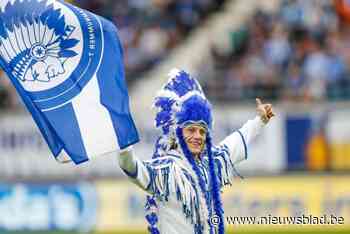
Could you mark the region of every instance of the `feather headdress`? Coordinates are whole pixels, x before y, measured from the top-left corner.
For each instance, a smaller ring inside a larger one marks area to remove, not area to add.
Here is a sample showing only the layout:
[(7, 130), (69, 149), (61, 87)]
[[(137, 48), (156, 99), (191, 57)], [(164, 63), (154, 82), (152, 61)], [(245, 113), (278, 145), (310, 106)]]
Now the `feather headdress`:
[[(212, 121), (211, 106), (209, 102), (206, 98), (197, 80), (192, 77), (185, 71), (177, 69), (172, 69), (169, 74), (169, 80), (157, 94), (154, 105), (157, 109), (155, 121), (155, 126), (161, 130), (162, 134), (157, 141), (153, 158), (165, 156), (170, 149), (176, 145), (182, 152), (185, 158), (191, 164), (191, 169), (195, 174), (195, 179), (199, 187), (199, 192), (205, 201), (204, 205), (208, 211), (209, 216), (218, 215), (221, 219), (223, 213), (220, 195), (220, 190), (215, 168), (215, 165), (211, 150), (212, 144), (210, 134), (212, 127)], [(209, 169), (210, 183), (208, 188), (195, 159), (186, 144), (182, 133), (182, 128), (188, 124), (194, 124), (192, 123), (201, 124), (207, 129), (206, 146), (206, 153), (209, 160)], [(197, 223), (194, 227), (194, 233), (203, 233), (203, 226)], [(149, 222), (151, 233), (157, 233), (156, 222)], [(223, 224), (219, 224), (218, 230), (220, 234), (224, 233), (224, 229)], [(214, 233), (214, 227), (210, 224), (210, 233)], [(208, 190), (212, 192), (212, 196), (208, 196)], [(148, 204), (154, 199), (149, 197)]]
[(174, 68), (168, 73), (169, 80), (157, 94), (155, 98), (154, 106), (157, 110), (155, 121), (156, 128), (161, 129), (162, 135), (157, 142), (157, 148), (167, 151), (175, 141), (176, 137), (176, 128), (189, 122), (197, 122), (203, 124), (209, 131), (212, 127), (211, 105), (206, 98), (198, 81), (185, 71)]

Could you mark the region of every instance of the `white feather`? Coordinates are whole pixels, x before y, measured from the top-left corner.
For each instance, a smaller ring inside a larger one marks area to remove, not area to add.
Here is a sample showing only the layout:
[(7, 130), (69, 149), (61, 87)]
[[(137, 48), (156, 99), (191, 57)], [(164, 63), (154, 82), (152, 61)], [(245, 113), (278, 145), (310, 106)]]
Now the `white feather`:
[[(4, 58), (7, 63), (10, 61), (10, 57), (9, 57), (7, 52), (5, 48), (3, 43), (0, 43), (0, 55)], [(0, 36), (0, 41), (2, 41), (2, 39)]]
[(9, 61), (10, 61), (17, 55), (14, 52), (14, 51), (11, 45), (9, 40), (8, 39), (8, 38), (4, 40), (3, 43), (6, 51), (9, 57)]
[(28, 28), (21, 24), (21, 32), (23, 39), (25, 46), (26, 44), (27, 49), (30, 49), (32, 46), (32, 44), (30, 40)]
[(21, 52), (21, 51), (18, 46), (15, 34), (14, 32), (8, 31), (8, 39), (7, 39), (10, 43), (11, 44), (11, 48), (12, 48), (15, 55), (13, 58), (18, 54)]
[(30, 42), (31, 45), (34, 45), (36, 42), (36, 38), (34, 32), (34, 28), (35, 28), (34, 24), (27, 24), (27, 28)]
[(15, 24), (14, 29), (15, 37), (20, 51), (24, 51), (26, 48), (26, 47), (23, 40), (21, 33), (21, 30), (19, 26), (18, 28)]
[(169, 79), (168, 83), (171, 79), (178, 77), (176, 76), (180, 75), (181, 70), (177, 68), (173, 68), (169, 71), (168, 75)]

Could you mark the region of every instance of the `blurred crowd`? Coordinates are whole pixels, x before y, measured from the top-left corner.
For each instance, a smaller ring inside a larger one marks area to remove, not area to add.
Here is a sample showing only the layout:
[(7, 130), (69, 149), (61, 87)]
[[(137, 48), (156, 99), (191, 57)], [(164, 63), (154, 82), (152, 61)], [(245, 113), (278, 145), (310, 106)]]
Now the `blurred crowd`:
[(161, 60), (177, 45), (184, 40), (190, 31), (201, 24), (206, 16), (220, 8), (224, 0), (120, 0), (116, 1), (110, 0), (75, 0), (76, 4), (97, 14), (102, 15), (112, 21), (117, 25), (125, 53), (125, 64), (126, 76), (129, 82), (137, 78), (144, 72), (156, 64)]
[(252, 18), (237, 30), (230, 32), (230, 46), (225, 48), (220, 45), (212, 45), (210, 58), (201, 64), (199, 68), (199, 76), (205, 80), (205, 88), (210, 96), (218, 101), (237, 101), (258, 96), (272, 100), (289, 100), (305, 102), (319, 100), (341, 100), (350, 98), (350, 75), (349, 71), (350, 59), (350, 2), (343, 0), (312, 0), (308, 1), (298, 0), (282, 0), (279, 8), (274, 14), (257, 11)]
[(14, 109), (21, 105), (17, 96), (15, 88), (13, 87), (9, 79), (4, 71), (0, 69), (0, 109), (5, 108), (7, 108)]
[[(204, 88), (210, 97), (218, 101), (236, 101), (253, 98), (257, 96), (272, 100), (293, 100), (297, 101), (328, 100), (339, 100), (350, 99), (350, 47), (348, 43), (350, 39), (350, 3), (346, 0), (281, 0), (279, 9), (273, 14), (258, 10), (253, 16), (238, 29), (228, 33), (231, 42), (228, 47), (221, 44), (213, 44), (210, 57), (205, 59), (198, 69)], [(213, 12), (220, 10), (225, 0), (88, 0), (68, 0), (75, 4), (107, 18), (117, 25), (124, 50), (126, 78), (130, 84), (168, 55), (174, 48), (185, 40), (191, 30), (196, 27), (200, 27), (202, 20)], [(0, 107), (15, 107), (19, 105), (15, 91), (10, 84), (4, 73), (0, 70)]]

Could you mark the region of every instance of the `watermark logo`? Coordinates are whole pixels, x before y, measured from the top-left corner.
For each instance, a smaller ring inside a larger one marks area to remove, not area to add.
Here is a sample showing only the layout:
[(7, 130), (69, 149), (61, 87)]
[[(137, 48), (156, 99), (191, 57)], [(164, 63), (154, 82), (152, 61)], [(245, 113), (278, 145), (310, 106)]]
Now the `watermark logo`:
[(212, 226), (217, 226), (224, 221), (228, 225), (344, 225), (345, 221), (344, 217), (340, 216), (336, 216), (332, 214), (330, 215), (316, 216), (304, 214), (300, 216), (283, 216), (285, 217), (271, 215), (255, 217), (251, 216), (226, 216), (223, 221), (219, 216), (215, 215), (210, 217), (209, 222)]

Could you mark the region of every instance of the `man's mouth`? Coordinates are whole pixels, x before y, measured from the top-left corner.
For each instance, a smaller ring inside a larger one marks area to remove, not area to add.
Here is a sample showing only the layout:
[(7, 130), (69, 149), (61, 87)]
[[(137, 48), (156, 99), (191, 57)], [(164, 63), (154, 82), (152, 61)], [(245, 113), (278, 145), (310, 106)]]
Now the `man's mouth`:
[(200, 148), (202, 144), (199, 142), (191, 142), (192, 145), (197, 148)]

